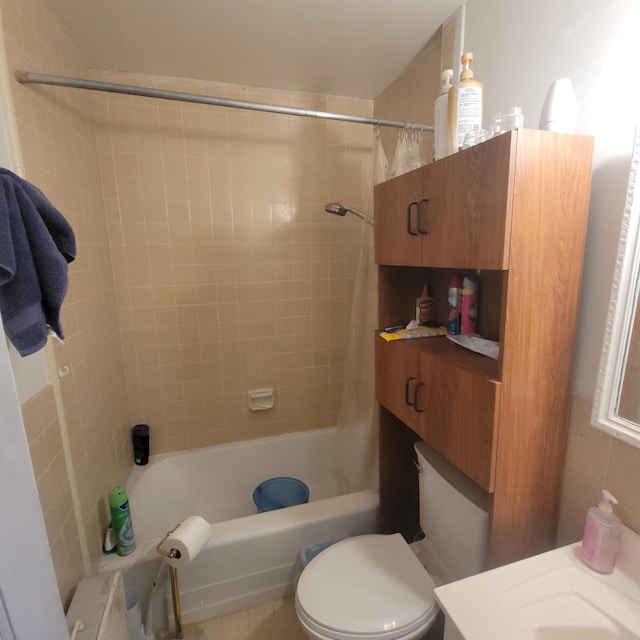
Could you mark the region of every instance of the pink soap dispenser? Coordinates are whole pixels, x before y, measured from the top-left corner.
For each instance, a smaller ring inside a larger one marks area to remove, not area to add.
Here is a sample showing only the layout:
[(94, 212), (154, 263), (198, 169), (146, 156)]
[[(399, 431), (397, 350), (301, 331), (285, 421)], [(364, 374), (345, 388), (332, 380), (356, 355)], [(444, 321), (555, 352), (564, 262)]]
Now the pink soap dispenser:
[(599, 505), (588, 509), (586, 519), (581, 551), (582, 558), (586, 565), (599, 573), (608, 574), (612, 572), (614, 568), (619, 545), (619, 540), (622, 523), (619, 517), (614, 514), (612, 504), (618, 504), (618, 500), (606, 489), (602, 491), (603, 496)]

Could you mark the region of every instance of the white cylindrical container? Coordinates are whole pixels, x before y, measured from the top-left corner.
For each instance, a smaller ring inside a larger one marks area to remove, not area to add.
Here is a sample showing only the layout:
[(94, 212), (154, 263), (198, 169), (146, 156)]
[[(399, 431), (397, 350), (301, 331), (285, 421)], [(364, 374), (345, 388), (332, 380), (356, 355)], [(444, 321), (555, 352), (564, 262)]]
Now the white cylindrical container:
[(547, 130), (562, 133), (574, 133), (576, 128), (577, 116), (577, 112), (576, 101), (572, 83), (569, 78), (560, 78), (553, 83), (549, 89), (542, 110), (540, 118), (539, 127), (542, 130)]
[(435, 100), (434, 107), (434, 161), (450, 155), (453, 151), (451, 144), (451, 136), (449, 130), (449, 118), (448, 111), (449, 89), (452, 87), (453, 69), (445, 69), (441, 75), (441, 85), (440, 96)]
[(131, 589), (125, 589), (126, 609), (126, 619), (128, 635), (129, 640), (149, 640), (149, 638), (155, 636), (146, 636), (144, 629), (141, 614), (139, 593)]

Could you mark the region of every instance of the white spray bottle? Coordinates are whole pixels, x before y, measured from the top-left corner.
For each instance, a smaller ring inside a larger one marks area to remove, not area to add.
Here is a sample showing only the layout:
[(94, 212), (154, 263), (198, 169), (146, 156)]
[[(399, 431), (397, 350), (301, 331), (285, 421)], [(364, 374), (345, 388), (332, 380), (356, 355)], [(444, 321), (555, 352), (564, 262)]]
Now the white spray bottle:
[(588, 509), (586, 519), (581, 552), (582, 558), (586, 565), (599, 573), (608, 574), (613, 571), (618, 550), (620, 533), (622, 525), (621, 520), (613, 512), (612, 504), (618, 504), (618, 500), (606, 489), (602, 491), (603, 496), (599, 505)]

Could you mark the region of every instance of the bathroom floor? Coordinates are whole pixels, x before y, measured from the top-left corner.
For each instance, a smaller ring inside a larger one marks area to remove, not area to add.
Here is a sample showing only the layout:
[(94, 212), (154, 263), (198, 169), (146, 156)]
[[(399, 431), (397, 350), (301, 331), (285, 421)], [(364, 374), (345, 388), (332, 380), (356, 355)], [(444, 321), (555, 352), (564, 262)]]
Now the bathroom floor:
[(298, 621), (293, 597), (273, 602), (267, 603), (254, 608), (215, 618), (202, 622), (198, 625), (204, 632), (207, 640), (307, 640)]
[[(297, 619), (293, 597), (264, 604), (254, 608), (211, 619), (198, 624), (204, 633), (207, 640), (308, 640)], [(440, 615), (423, 640), (442, 640), (444, 628), (444, 616)]]

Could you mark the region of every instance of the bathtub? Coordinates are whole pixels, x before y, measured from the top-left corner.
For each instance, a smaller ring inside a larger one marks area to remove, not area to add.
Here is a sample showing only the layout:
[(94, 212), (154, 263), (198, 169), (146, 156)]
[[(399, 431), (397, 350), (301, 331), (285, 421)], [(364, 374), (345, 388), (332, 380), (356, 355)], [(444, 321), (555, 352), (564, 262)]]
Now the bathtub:
[[(133, 554), (124, 558), (109, 556), (102, 562), (101, 570), (123, 569), (125, 587), (139, 591), (143, 610), (151, 612), (151, 627), (159, 632), (172, 624), (166, 565), (154, 549), (159, 540), (181, 520), (191, 515), (200, 515), (210, 523), (210, 542), (192, 564), (178, 570), (183, 622), (197, 622), (291, 595), (298, 575), (302, 568), (301, 551), (314, 545), (350, 535), (376, 532), (379, 497), (375, 489), (340, 495), (334, 472), (336, 437), (335, 427), (218, 446), (181, 453), (152, 456), (148, 465), (134, 468), (127, 483), (137, 548)], [(303, 480), (310, 489), (310, 503), (258, 514), (252, 499), (253, 489), (262, 481), (274, 476), (292, 476)]]

